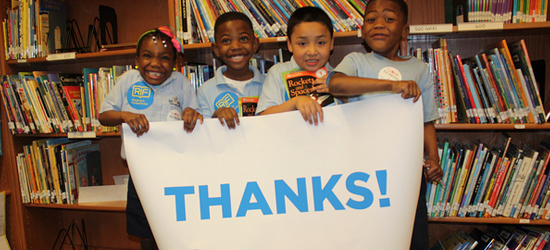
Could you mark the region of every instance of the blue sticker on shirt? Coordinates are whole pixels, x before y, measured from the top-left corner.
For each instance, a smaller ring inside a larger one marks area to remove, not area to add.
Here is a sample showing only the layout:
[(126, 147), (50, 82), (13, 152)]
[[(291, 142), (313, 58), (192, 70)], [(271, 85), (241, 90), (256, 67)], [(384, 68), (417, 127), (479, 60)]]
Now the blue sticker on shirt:
[(151, 106), (154, 100), (154, 92), (145, 82), (141, 81), (134, 84), (128, 89), (127, 96), (127, 100), (130, 106), (135, 109), (140, 110), (146, 109)]
[(236, 93), (230, 92), (222, 92), (215, 98), (214, 102), (214, 106), (216, 110), (219, 108), (225, 107), (229, 107), (234, 108), (237, 112), (238, 114), (239, 110), (239, 98)]

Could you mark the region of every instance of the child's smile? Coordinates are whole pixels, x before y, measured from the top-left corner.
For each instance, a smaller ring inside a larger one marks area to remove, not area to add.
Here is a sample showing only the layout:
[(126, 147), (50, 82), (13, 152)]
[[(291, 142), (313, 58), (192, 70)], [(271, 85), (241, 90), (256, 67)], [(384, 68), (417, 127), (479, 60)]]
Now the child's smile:
[(408, 27), (400, 10), (397, 4), (391, 1), (378, 0), (369, 4), (367, 8), (364, 20), (364, 24), (362, 30), (362, 34), (365, 41), (373, 51), (390, 59), (395, 59), (402, 38), (408, 36)]
[(213, 52), (228, 66), (224, 74), (225, 76), (235, 80), (245, 80), (250, 79), (249, 62), (251, 58), (258, 48), (259, 42), (255, 36), (253, 31), (243, 20), (232, 20), (221, 24), (215, 38), (215, 43), (212, 44)]
[(154, 39), (152, 38), (144, 38), (138, 57), (136, 59), (136, 64), (141, 75), (148, 84), (155, 85), (159, 85), (169, 78), (173, 69), (175, 55), (173, 55), (173, 48), (170, 46), (164, 47), (162, 40), (158, 37)]

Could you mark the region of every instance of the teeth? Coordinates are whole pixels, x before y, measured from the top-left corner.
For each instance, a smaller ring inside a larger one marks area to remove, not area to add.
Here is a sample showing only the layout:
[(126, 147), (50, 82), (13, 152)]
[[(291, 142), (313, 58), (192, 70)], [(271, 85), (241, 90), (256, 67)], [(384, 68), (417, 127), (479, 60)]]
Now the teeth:
[(241, 55), (237, 56), (232, 56), (231, 58), (235, 60), (239, 60), (243, 58), (243, 56)]
[(156, 72), (150, 72), (148, 73), (152, 76), (158, 77), (162, 75), (162, 73)]

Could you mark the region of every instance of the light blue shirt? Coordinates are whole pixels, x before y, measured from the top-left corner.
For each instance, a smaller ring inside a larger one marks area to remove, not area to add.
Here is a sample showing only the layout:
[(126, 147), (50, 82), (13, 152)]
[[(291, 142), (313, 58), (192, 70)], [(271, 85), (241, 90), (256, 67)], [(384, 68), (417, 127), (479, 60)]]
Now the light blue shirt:
[[(144, 114), (147, 118), (149, 122), (162, 121), (174, 121), (181, 120), (181, 113), (185, 108), (190, 107), (198, 111), (199, 107), (193, 88), (188, 79), (179, 72), (172, 72), (171, 76), (158, 86), (151, 85), (142, 78), (138, 70), (131, 70), (126, 72), (118, 78), (114, 87), (101, 104), (100, 113), (113, 110), (116, 111), (126, 111), (139, 114)], [(125, 159), (124, 147), (121, 151), (122, 158)]]
[[(331, 77), (337, 72), (350, 76), (378, 79), (399, 80), (412, 80), (416, 82), (421, 92), (424, 114), (424, 122), (429, 122), (439, 118), (437, 110), (436, 101), (434, 93), (434, 84), (428, 68), (425, 63), (414, 57), (406, 57), (404, 61), (394, 61), (375, 53), (365, 53), (353, 52), (344, 57), (340, 64), (331, 72), (327, 78), (327, 86)], [(361, 100), (374, 93), (367, 93), (355, 98), (349, 98), (350, 102)]]
[[(289, 100), (286, 91), (286, 86), (282, 78), (281, 73), (300, 68), (292, 56), (289, 61), (282, 63), (276, 64), (270, 68), (265, 79), (260, 97), (258, 103), (256, 114), (258, 114), (264, 111), (269, 107), (279, 105)], [(333, 69), (331, 65), (327, 62), (325, 66), (328, 72), (329, 72)]]
[(254, 75), (250, 82), (244, 86), (244, 94), (238, 89), (227, 83), (225, 78), (223, 75), (227, 68), (226, 66), (221, 66), (216, 71), (215, 77), (207, 81), (198, 89), (197, 96), (201, 112), (204, 118), (211, 118), (216, 109), (223, 107), (233, 107), (239, 115), (239, 98), (244, 97), (259, 97), (262, 90), (262, 86), (265, 76), (261, 74), (257, 68), (253, 67), (248, 68), (253, 71)]

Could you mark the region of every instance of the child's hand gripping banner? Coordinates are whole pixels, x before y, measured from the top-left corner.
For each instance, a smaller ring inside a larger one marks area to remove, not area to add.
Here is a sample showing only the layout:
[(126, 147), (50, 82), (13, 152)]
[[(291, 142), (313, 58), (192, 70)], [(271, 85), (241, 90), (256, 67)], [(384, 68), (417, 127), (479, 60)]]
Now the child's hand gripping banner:
[(298, 111), (257, 117), (242, 117), (240, 126), (232, 131), (221, 125), (218, 119), (207, 119), (190, 134), (183, 131), (183, 122), (165, 122), (151, 123), (149, 132), (138, 138), (124, 123), (123, 136), (130, 172), (160, 249), (241, 250), (276, 249), (348, 249), (409, 249), (422, 172), (423, 136), (422, 101), (413, 104), (412, 99), (404, 100), (398, 95), (383, 95), (359, 102), (324, 108), (324, 122), (316, 126), (305, 123)]

